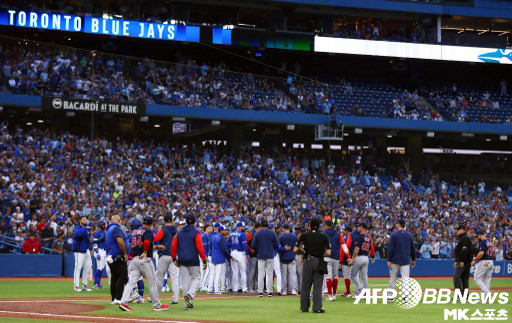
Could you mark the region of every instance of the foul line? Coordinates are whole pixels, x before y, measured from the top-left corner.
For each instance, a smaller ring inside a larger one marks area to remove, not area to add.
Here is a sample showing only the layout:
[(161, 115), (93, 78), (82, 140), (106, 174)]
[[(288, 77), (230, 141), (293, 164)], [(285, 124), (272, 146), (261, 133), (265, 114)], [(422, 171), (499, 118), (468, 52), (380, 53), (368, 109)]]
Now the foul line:
[[(1, 303), (22, 303), (33, 302), (44, 303), (67, 302), (100, 302), (107, 301), (110, 305), (110, 300), (106, 299), (50, 299), (46, 299), (40, 300), (32, 299), (30, 300), (2, 300)], [(226, 297), (200, 297), (193, 299), (196, 300), (221, 299), (237, 299), (235, 298), (241, 299), (246, 298), (250, 299), (252, 298), (256, 298), (256, 296), (253, 297), (249, 296), (228, 296)], [(161, 303), (166, 303), (161, 301), (163, 300), (160, 299)]]
[(137, 318), (130, 319), (130, 318), (115, 317), (95, 316), (74, 315), (58, 314), (39, 313), (27, 312), (5, 311), (0, 310), (0, 314), (4, 313), (5, 314), (27, 315), (31, 315), (47, 317), (47, 316), (56, 317), (68, 318), (85, 319), (89, 320), (93, 319), (110, 320), (122, 321), (135, 322), (161, 322), (182, 323), (198, 323), (200, 322), (186, 321), (180, 321), (160, 320), (156, 320)]

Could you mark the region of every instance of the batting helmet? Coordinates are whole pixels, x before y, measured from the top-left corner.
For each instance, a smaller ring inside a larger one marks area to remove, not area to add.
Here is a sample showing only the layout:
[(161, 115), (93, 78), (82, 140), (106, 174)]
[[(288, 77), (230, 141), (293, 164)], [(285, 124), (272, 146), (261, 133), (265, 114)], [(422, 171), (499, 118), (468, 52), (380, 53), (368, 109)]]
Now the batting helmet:
[(146, 215), (143, 220), (143, 224), (147, 224), (148, 225), (153, 224), (153, 217), (148, 215)]
[(139, 219), (133, 218), (135, 219), (130, 220), (130, 225), (131, 229), (137, 229), (141, 227), (142, 225), (142, 224)]

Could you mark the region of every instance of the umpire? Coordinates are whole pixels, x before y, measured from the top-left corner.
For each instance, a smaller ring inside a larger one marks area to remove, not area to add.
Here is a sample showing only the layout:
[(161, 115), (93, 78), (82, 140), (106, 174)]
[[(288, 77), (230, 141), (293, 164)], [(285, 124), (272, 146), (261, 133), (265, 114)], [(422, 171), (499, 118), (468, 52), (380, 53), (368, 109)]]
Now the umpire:
[(310, 295), (312, 285), (313, 287), (313, 313), (326, 313), (322, 306), (322, 289), (323, 277), (327, 272), (327, 265), (324, 260), (325, 255), (327, 258), (331, 253), (331, 249), (328, 238), (325, 234), (319, 232), (320, 221), (317, 217), (310, 219), (310, 230), (300, 236), (294, 249), (295, 254), (304, 253), (304, 260), (302, 282), (301, 299), (300, 306), (302, 312), (308, 312), (310, 305)]
[(128, 261), (127, 248), (127, 238), (124, 232), (120, 228), (120, 217), (116, 215), (111, 218), (112, 223), (109, 227), (106, 234), (105, 241), (107, 249), (107, 262), (111, 272), (110, 293), (111, 291), (112, 304), (121, 304), (122, 294), (123, 296), (124, 287), (128, 280), (127, 261)]
[(459, 224), (456, 230), (456, 233), (458, 237), (458, 241), (455, 250), (455, 258), (454, 267), (455, 271), (453, 279), (455, 289), (459, 289), (463, 295), (465, 290), (469, 288), (469, 283), (471, 262), (473, 253), (472, 252), (473, 246), (471, 240), (467, 235), (465, 226), (463, 224)]

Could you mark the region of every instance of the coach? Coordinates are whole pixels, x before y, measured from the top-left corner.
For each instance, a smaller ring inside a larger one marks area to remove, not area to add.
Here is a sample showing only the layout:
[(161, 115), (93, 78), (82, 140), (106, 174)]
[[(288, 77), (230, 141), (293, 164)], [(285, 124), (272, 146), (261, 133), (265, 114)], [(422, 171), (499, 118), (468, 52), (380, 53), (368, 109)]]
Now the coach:
[(388, 266), (390, 273), (389, 287), (394, 289), (395, 282), (399, 271), (400, 272), (402, 279), (409, 278), (410, 272), (410, 267), (415, 267), (415, 244), (412, 235), (405, 230), (406, 223), (401, 218), (396, 225), (397, 231), (391, 235), (387, 251), (388, 259)]
[(128, 280), (127, 263), (128, 259), (127, 248), (127, 237), (120, 227), (120, 218), (118, 215), (114, 215), (111, 219), (112, 224), (109, 227), (106, 234), (107, 260), (111, 273), (111, 280), (110, 289), (112, 301), (113, 304), (121, 304), (122, 294), (123, 296), (124, 287)]
[(279, 247), (279, 241), (276, 233), (268, 228), (268, 221), (264, 219), (261, 222), (262, 229), (254, 235), (251, 246), (256, 252), (256, 256), (258, 260), (258, 289), (259, 297), (263, 297), (263, 292), (265, 281), (267, 292), (269, 297), (273, 297), (273, 267), (274, 257)]

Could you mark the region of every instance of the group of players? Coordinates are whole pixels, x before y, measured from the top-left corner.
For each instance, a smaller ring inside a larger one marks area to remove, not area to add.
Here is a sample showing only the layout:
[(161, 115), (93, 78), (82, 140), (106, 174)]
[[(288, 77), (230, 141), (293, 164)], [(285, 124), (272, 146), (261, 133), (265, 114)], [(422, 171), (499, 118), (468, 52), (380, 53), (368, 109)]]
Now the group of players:
[[(192, 309), (196, 292), (200, 289), (211, 294), (222, 294), (227, 292), (244, 293), (257, 293), (261, 298), (266, 290), (267, 297), (274, 297), (274, 277), (278, 295), (296, 295), (301, 293), (303, 256), (294, 252), (299, 237), (304, 231), (297, 230), (297, 236), (287, 224), (277, 229), (264, 220), (256, 223), (251, 231), (247, 230), (243, 222), (237, 222), (231, 232), (219, 223), (201, 225), (192, 214), (186, 217), (184, 226), (175, 224), (170, 215), (165, 215), (163, 224), (155, 234), (152, 230), (153, 218), (147, 215), (142, 222), (136, 218), (130, 221), (131, 233), (125, 237), (119, 228), (120, 218), (114, 215), (107, 231), (106, 223), (101, 222), (93, 240), (93, 253), (98, 261), (94, 287), (99, 288), (102, 270), (106, 267), (110, 282), (110, 271), (115, 269), (113, 255), (125, 253), (125, 261), (129, 261), (126, 280), (111, 284), (112, 304), (118, 304), (121, 310), (130, 311), (129, 302), (144, 303), (144, 277), (148, 283), (150, 295), (146, 300), (153, 303), (153, 308), (158, 311), (169, 309), (168, 305), (160, 303), (159, 292), (169, 290), (168, 283), (172, 286), (171, 304), (178, 304), (179, 292), (183, 290), (185, 309)], [(335, 301), (338, 289), (338, 271), (342, 272), (346, 290), (343, 296), (351, 296), (350, 287), (352, 280), (355, 286), (354, 295), (358, 296), (361, 290), (368, 287), (368, 267), (370, 257), (373, 264), (375, 254), (366, 222), (355, 224), (354, 230), (348, 225), (340, 233), (329, 219), (324, 224), (323, 232), (328, 238), (332, 252), (325, 259), (327, 269), (324, 276), (324, 293), (328, 295), (326, 301)], [(401, 220), (396, 226), (397, 230), (391, 236), (388, 248), (388, 265), (390, 272), (390, 287), (393, 287), (399, 271), (403, 279), (409, 277), (410, 267), (415, 265), (415, 250), (413, 238), (405, 229), (405, 221)], [(86, 218), (82, 218), (74, 233), (75, 270), (74, 283), (76, 291), (90, 290), (87, 286), (91, 265), (90, 242)], [(485, 239), (485, 235), (478, 231), (479, 251), (474, 262), (478, 261), (475, 280), (484, 292), (489, 292), (492, 273), (493, 247)], [(121, 250), (118, 238), (124, 239), (125, 250)], [(456, 259), (454, 268), (460, 266), (461, 259)], [(81, 274), (84, 288), (79, 287)]]

